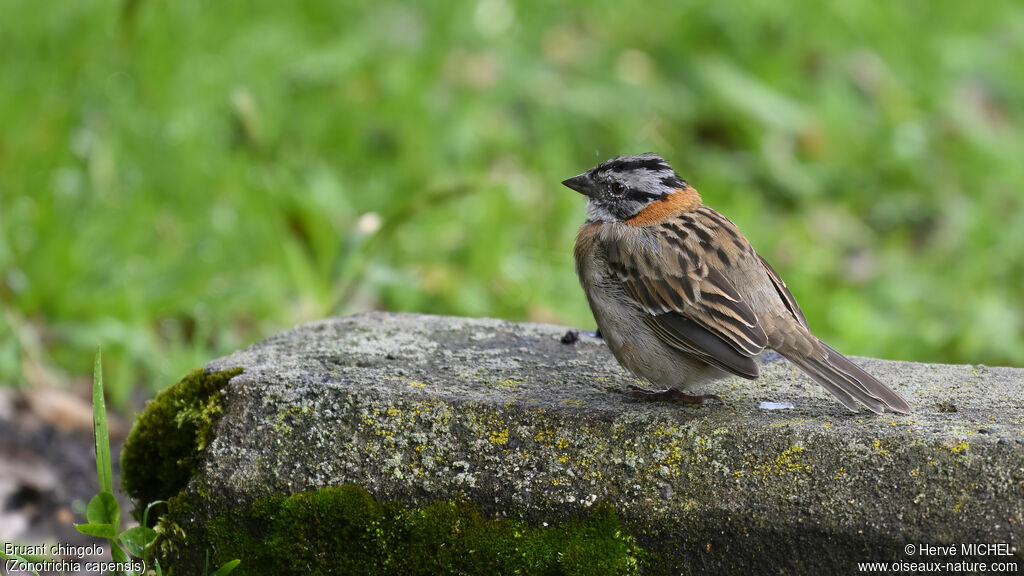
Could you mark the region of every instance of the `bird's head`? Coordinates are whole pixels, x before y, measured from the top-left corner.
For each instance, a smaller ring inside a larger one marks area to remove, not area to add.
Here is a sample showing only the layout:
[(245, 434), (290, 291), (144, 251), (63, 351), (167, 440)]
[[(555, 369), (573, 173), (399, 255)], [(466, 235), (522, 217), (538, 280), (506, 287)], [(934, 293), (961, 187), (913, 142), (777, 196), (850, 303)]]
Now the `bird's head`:
[(563, 181), (564, 185), (588, 197), (587, 208), (589, 221), (608, 222), (626, 221), (636, 216), (652, 203), (668, 199), (671, 195), (689, 188), (687, 184), (662, 157), (652, 152), (637, 155), (618, 157), (608, 160), (581, 174)]

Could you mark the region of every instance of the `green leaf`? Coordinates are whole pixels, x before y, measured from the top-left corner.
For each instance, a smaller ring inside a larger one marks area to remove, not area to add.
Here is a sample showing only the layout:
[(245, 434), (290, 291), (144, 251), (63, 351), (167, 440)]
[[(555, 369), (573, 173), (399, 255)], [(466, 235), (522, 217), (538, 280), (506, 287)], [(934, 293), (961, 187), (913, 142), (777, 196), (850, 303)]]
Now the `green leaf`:
[[(110, 551), (112, 560), (117, 563), (128, 564), (132, 562), (132, 560), (124, 550), (112, 540), (111, 543), (111, 547)], [(128, 570), (124, 573), (128, 576), (138, 576), (133, 570)]]
[(94, 362), (93, 402), (94, 430), (94, 439), (97, 469), (97, 473), (101, 492), (112, 493), (112, 473), (106, 410), (103, 389), (102, 362), (101, 350), (97, 349)]
[(226, 576), (229, 574), (240, 564), (241, 560), (239, 559), (235, 559), (224, 564), (217, 569), (211, 576)]
[(90, 524), (109, 524), (113, 526), (116, 531), (119, 526), (119, 506), (117, 501), (111, 492), (100, 492), (91, 499), (87, 507), (86, 514), (87, 519)]
[(157, 537), (157, 532), (150, 528), (143, 526), (135, 526), (123, 532), (119, 537), (120, 541), (127, 551), (134, 556), (140, 558), (146, 558), (148, 549)]
[(100, 523), (87, 523), (85, 524), (75, 524), (74, 526), (80, 533), (101, 538), (113, 539), (117, 537), (117, 533), (116, 529), (112, 524)]
[[(19, 555), (11, 554), (12, 555), (7, 555), (3, 553), (3, 548), (0, 548), (0, 558), (11, 561), (16, 562), (20, 562), (29, 563), (29, 559), (27, 559)], [(36, 576), (40, 576), (38, 572), (34, 570), (30, 569), (29, 571)]]

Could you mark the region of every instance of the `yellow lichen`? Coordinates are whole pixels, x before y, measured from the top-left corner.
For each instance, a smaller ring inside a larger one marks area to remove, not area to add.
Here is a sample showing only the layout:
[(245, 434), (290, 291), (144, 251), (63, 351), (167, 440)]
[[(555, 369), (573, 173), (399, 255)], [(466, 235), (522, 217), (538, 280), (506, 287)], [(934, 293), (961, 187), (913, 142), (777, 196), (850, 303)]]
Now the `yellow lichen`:
[(508, 442), (509, 438), (509, 431), (507, 427), (500, 430), (491, 431), (489, 440), (492, 444), (497, 445), (504, 445)]
[(950, 448), (951, 453), (958, 454), (964, 452), (969, 451), (969, 442), (963, 441)]
[(678, 435), (678, 428), (675, 426), (670, 426), (666, 428), (664, 425), (660, 425), (652, 431), (656, 436), (674, 436)]
[(810, 473), (811, 469), (809, 465), (803, 464), (799, 462), (799, 454), (803, 452), (804, 448), (798, 445), (793, 445), (782, 452), (774, 459), (755, 466), (753, 472), (754, 476), (761, 476), (763, 482), (767, 482), (768, 475), (781, 476), (785, 473), (792, 473), (801, 472)]
[(876, 454), (885, 456), (891, 454), (888, 450), (882, 447), (880, 441), (876, 439), (873, 444), (874, 449)]

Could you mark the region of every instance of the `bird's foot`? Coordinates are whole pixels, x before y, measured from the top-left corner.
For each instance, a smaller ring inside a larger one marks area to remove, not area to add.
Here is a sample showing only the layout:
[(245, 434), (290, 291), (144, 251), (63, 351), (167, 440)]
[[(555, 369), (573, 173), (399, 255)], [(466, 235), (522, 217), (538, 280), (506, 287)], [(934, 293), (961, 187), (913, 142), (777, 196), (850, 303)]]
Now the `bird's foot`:
[(678, 402), (696, 405), (701, 405), (714, 402), (721, 403), (721, 398), (715, 395), (710, 394), (704, 395), (688, 395), (675, 388), (670, 388), (662, 390), (652, 390), (634, 385), (629, 385), (627, 394), (633, 398), (641, 400), (650, 401)]

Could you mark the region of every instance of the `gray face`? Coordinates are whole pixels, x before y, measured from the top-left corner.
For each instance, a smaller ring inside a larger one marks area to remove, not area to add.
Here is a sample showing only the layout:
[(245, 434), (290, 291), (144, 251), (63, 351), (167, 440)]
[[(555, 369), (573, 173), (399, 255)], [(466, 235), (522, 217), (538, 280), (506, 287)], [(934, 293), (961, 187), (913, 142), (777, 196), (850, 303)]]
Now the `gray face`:
[(604, 222), (624, 221), (635, 216), (651, 203), (660, 200), (686, 184), (664, 159), (652, 152), (638, 155), (611, 159), (580, 175), (562, 182), (568, 187), (588, 196), (587, 210), (589, 221)]

